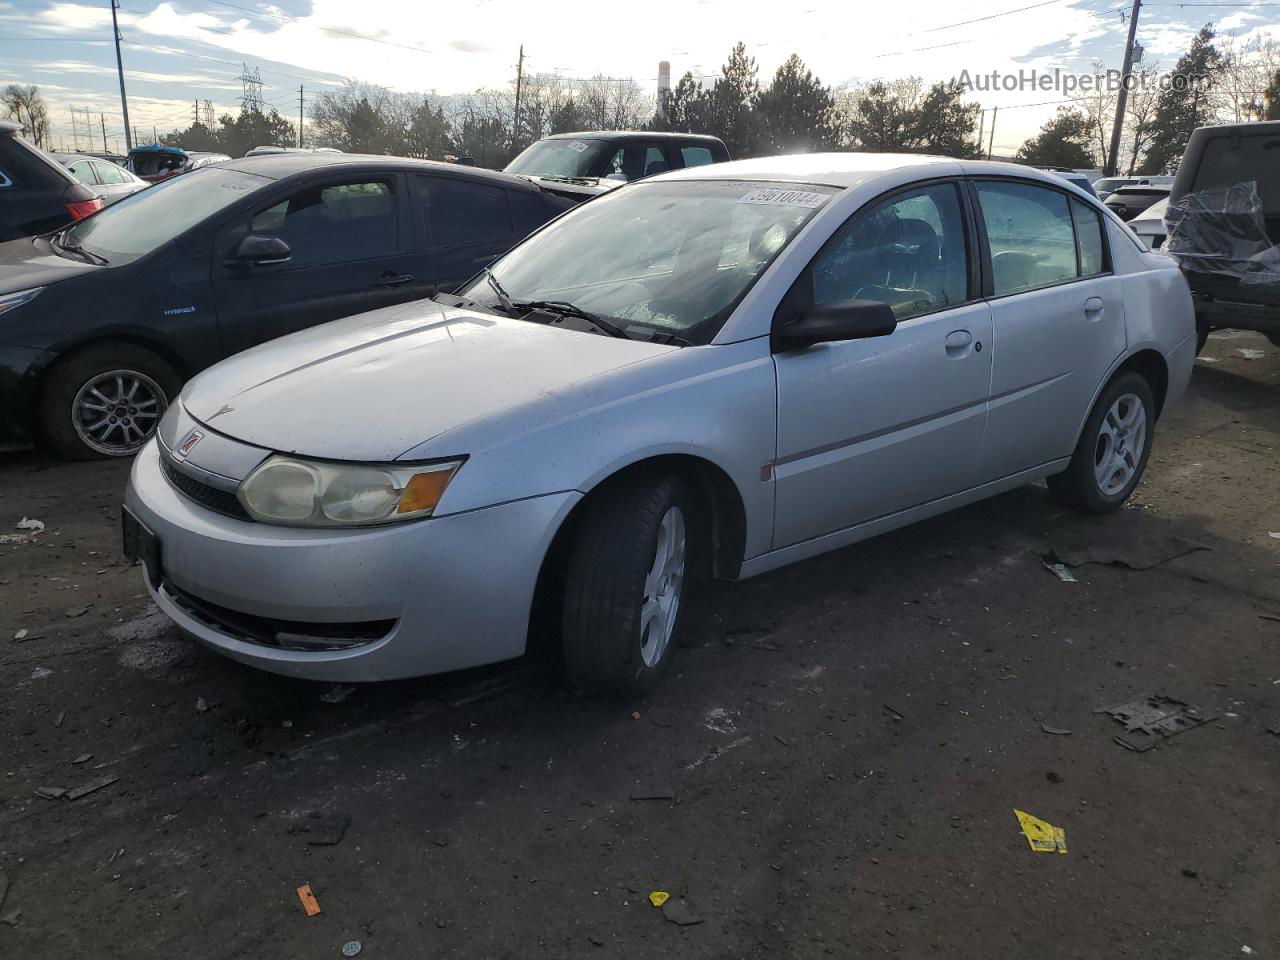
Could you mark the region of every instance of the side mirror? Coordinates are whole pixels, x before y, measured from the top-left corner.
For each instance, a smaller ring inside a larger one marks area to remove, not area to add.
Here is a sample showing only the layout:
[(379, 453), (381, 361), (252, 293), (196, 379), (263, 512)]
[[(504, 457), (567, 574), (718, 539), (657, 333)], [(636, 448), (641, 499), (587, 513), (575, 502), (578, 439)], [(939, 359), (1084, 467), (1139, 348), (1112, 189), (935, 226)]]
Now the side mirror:
[(879, 301), (863, 300), (841, 300), (811, 307), (791, 322), (776, 329), (772, 337), (774, 352), (801, 349), (819, 343), (878, 337), (891, 334), (896, 328), (897, 322), (890, 305)]
[(287, 262), (291, 257), (291, 251), (287, 243), (278, 237), (252, 234), (240, 241), (233, 255), (234, 260), (247, 265), (267, 265)]

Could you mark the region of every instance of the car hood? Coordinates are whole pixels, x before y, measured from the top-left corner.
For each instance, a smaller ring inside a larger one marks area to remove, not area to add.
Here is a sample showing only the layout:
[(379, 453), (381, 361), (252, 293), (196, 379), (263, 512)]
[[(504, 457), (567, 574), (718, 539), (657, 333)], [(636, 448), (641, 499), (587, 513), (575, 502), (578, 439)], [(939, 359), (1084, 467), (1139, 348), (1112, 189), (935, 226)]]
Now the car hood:
[(609, 371), (680, 349), (580, 332), (443, 305), (427, 300), (392, 307), (334, 322), (264, 344), (210, 368), (188, 384), (181, 401), (192, 417), (222, 434), (268, 449), (336, 460), (389, 461), (451, 428), (563, 391)]
[(52, 251), (48, 242), (42, 239), (28, 237), (0, 243), (0, 295), (34, 287), (44, 286), (104, 268), (97, 265), (59, 256)]

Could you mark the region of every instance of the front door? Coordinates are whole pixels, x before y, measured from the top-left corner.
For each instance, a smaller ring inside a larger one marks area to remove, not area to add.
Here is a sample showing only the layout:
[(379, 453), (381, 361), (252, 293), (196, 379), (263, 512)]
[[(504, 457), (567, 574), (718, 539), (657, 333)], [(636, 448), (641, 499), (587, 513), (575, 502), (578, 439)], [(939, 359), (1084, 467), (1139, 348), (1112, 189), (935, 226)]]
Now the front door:
[(784, 300), (777, 322), (808, 305), (851, 299), (889, 302), (899, 322), (889, 336), (826, 344), (775, 354), (778, 395), (778, 453), (775, 465), (775, 549), (959, 492), (976, 484), (990, 376), (991, 310), (979, 298), (972, 256), (973, 237), (957, 182), (946, 181), (897, 192), (857, 212), (827, 243)]
[(990, 252), (991, 306), (994, 331), (991, 396), (981, 472), (983, 480), (996, 480), (1072, 454), (1091, 400), (1126, 343), (1122, 279), (1111, 274), (1103, 220), (1088, 204), (1048, 186), (1017, 181), (979, 180), (974, 185)]
[[(399, 174), (365, 175), (312, 183), (265, 201), (264, 206), (219, 230), (214, 246), (213, 286), (220, 327), (228, 354), (324, 322), (415, 298), (417, 277), (424, 270), (423, 256), (414, 254), (412, 226), (405, 210), (403, 178)], [(236, 261), (234, 254), (241, 241), (248, 235), (278, 236), (289, 246), (290, 254), (285, 262), (250, 265)]]

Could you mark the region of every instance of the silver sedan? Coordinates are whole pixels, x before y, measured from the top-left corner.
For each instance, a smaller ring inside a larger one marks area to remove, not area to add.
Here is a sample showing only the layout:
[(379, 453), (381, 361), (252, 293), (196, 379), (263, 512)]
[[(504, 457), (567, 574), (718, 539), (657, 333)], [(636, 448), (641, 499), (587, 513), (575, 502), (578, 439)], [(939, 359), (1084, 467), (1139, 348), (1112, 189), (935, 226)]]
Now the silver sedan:
[(186, 632), (228, 656), (274, 672), (331, 680), (376, 680), (464, 668), (521, 655), (535, 617), (550, 617), (576, 683), (620, 695), (643, 693), (664, 673), (698, 577), (750, 577), (1041, 479), (1062, 502), (1101, 514), (1122, 505), (1144, 473), (1160, 414), (1185, 391), (1196, 351), (1191, 296), (1174, 263), (1150, 252), (1099, 202), (1058, 178), (1020, 166), (913, 156), (839, 154), (760, 159), (683, 170), (623, 187), (548, 223), (458, 292), (329, 323), (258, 347), (209, 369), (189, 383), (133, 467), (124, 516), (126, 553), (143, 561), (154, 601)]

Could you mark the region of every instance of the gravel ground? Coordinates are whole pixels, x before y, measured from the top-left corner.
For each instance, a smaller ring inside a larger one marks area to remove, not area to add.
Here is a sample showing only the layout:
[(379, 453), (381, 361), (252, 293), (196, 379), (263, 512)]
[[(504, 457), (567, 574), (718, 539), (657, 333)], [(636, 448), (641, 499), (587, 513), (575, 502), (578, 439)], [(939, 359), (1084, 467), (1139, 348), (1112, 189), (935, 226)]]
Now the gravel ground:
[[(687, 643), (664, 687), (638, 705), (603, 705), (574, 697), (539, 658), (463, 674), (357, 688), (338, 704), (322, 700), (329, 686), (259, 674), (183, 640), (147, 602), (139, 572), (118, 557), (118, 509), (127, 463), (51, 464), (30, 453), (0, 458), (0, 536), (26, 516), (44, 521), (44, 533), (0, 545), (0, 868), (9, 884), (0, 913), (0, 956), (36, 958), (339, 958), (344, 942), (360, 940), (363, 957), (911, 957), (1016, 958), (1280, 956), (1280, 578), (1280, 361), (1280, 352), (1257, 335), (1228, 332), (1214, 335), (1185, 402), (1161, 422), (1147, 477), (1130, 508), (1102, 520), (1060, 511), (1041, 486), (1029, 488), (746, 583), (709, 585), (695, 605)], [(1215, 719), (1141, 754), (1114, 742), (1124, 728), (1096, 709), (1157, 692), (1184, 699)], [(1142, 571), (1098, 562), (1074, 568), (1078, 583), (1059, 582), (1038, 555), (1089, 544), (1135, 562), (1206, 546)], [(1019, 831), (1015, 808), (1065, 829), (1067, 855), (1034, 853)], [(77, 789), (106, 776), (120, 779), (76, 799), (38, 797), (39, 788)], [(309, 882), (322, 912), (308, 918), (295, 889)], [(648, 895), (669, 892), (668, 908), (654, 909)]]

